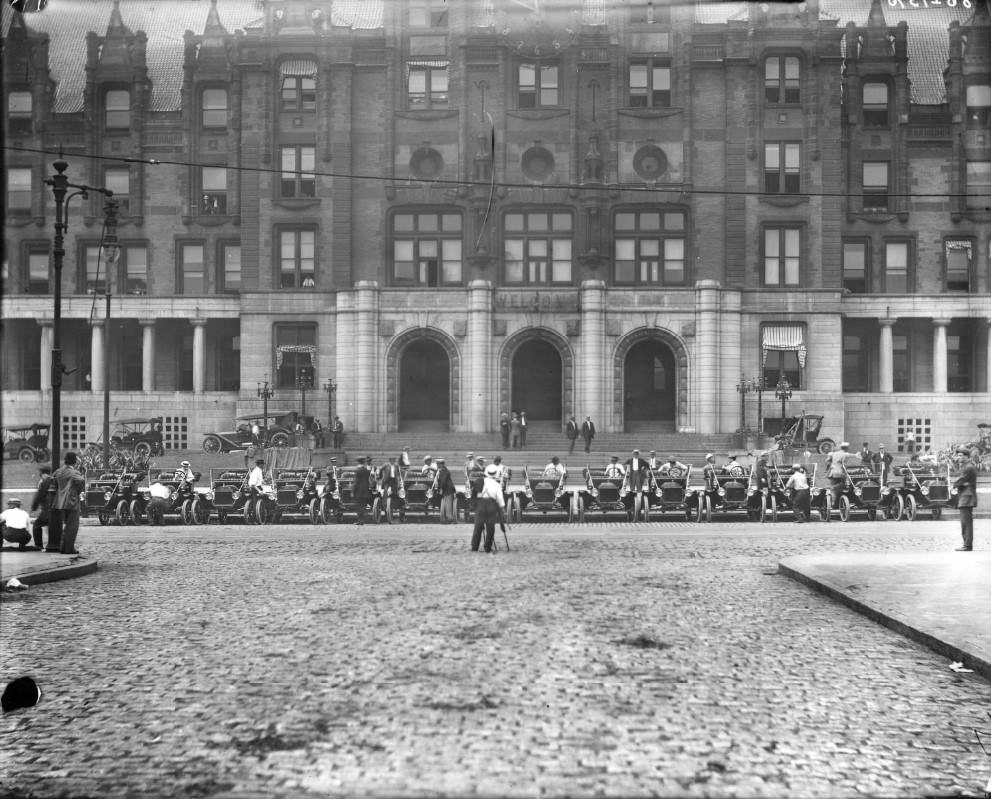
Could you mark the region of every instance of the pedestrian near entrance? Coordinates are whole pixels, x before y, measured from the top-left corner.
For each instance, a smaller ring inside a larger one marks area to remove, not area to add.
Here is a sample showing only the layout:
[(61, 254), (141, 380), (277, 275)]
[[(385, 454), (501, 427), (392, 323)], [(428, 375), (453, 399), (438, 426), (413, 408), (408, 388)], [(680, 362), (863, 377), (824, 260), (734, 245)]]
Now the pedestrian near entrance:
[(78, 460), (77, 453), (70, 451), (64, 457), (63, 466), (56, 470), (53, 476), (56, 493), (50, 514), (50, 544), (52, 536), (60, 542), (60, 552), (64, 554), (78, 554), (75, 547), (80, 518), (79, 497), (85, 486), (85, 479), (76, 467)]
[(339, 449), (343, 446), (344, 432), (344, 425), (339, 416), (335, 416), (332, 429), (333, 445), (334, 449)]
[(501, 443), (503, 450), (509, 449), (510, 443), (510, 420), (507, 413), (503, 412), (500, 418), (500, 425)]
[(7, 501), (8, 508), (0, 513), (0, 534), (3, 540), (17, 544), (20, 551), (25, 551), (31, 539), (31, 535), (28, 530), (31, 522), (29, 514), (21, 508), (21, 499), (13, 498)]
[(487, 466), (483, 483), (475, 504), (475, 520), (471, 542), (471, 551), (478, 552), (484, 530), (484, 549), (486, 553), (492, 553), (496, 523), (503, 521), (505, 504), (502, 488), (496, 477), (497, 473), (497, 468), (494, 464)]
[(579, 428), (574, 416), (572, 415), (569, 419), (566, 426), (566, 433), (569, 443), (569, 454), (573, 454), (575, 443), (578, 436)]
[(809, 520), (811, 508), (810, 499), (810, 489), (806, 473), (800, 464), (793, 464), (791, 473), (785, 487), (794, 491), (792, 501), (795, 513), (797, 523), (803, 523)]
[(587, 415), (582, 425), (581, 435), (584, 441), (586, 454), (590, 452), (592, 441), (594, 438), (596, 433), (595, 426), (589, 415)]
[(436, 461), (438, 465), (436, 480), (437, 488), (441, 495), (440, 514), (440, 521), (444, 524), (452, 524), (457, 521), (456, 502), (456, 487), (451, 474), (446, 465), (445, 459), (441, 458)]
[(863, 442), (861, 450), (857, 453), (860, 458), (862, 464), (866, 466), (871, 466), (874, 461), (874, 453), (870, 450), (868, 442)]
[(520, 410), (521, 448), (526, 448), (527, 442), (527, 432), (528, 424), (526, 418), (526, 410)]
[(977, 504), (976, 486), (977, 480), (977, 473), (974, 462), (970, 453), (966, 448), (958, 448), (956, 453), (966, 455), (967, 459), (962, 474), (954, 483), (958, 493), (958, 500), (957, 507), (960, 514), (961, 532), (964, 544), (955, 551), (973, 551), (973, 511)]
[(52, 497), (50, 491), (52, 484), (51, 468), (46, 465), (39, 468), (40, 475), (35, 494), (33, 498), (30, 510), (38, 513), (31, 528), (35, 545), (40, 551), (43, 547), (43, 529), (49, 526), (49, 547), (51, 547), (51, 529), (49, 525), (50, 511)]
[(515, 412), (513, 412), (510, 422), (510, 445), (512, 449), (519, 449), (521, 445), (521, 431), (522, 429), (519, 414)]

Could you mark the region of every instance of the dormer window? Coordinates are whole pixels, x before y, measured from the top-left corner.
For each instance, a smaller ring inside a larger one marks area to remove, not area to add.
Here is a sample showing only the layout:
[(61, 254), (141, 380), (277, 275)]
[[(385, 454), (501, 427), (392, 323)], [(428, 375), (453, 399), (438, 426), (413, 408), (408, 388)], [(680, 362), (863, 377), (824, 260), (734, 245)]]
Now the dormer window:
[(446, 28), (448, 24), (448, 17), (447, 0), (410, 0), (409, 15), (409, 23), (411, 27), (424, 28)]
[(10, 134), (30, 133), (32, 129), (32, 121), (33, 99), (30, 91), (13, 91), (8, 94), (7, 110), (8, 130)]
[(800, 102), (800, 62), (797, 56), (771, 56), (765, 62), (765, 102), (772, 104), (796, 104)]
[(888, 84), (881, 82), (868, 82), (863, 85), (863, 123), (865, 127), (887, 127), (889, 123), (889, 99)]
[(131, 124), (130, 93), (126, 90), (109, 90), (105, 96), (105, 125), (108, 130), (126, 130), (130, 128)]
[(982, 130), (987, 131), (991, 130), (991, 85), (971, 85), (966, 88), (966, 127), (971, 130)]
[(203, 89), (201, 112), (202, 124), (203, 128), (226, 128), (228, 119), (228, 93), (226, 89), (220, 88)]
[(281, 81), (280, 98), (282, 111), (314, 111), (316, 107), (316, 78), (317, 66), (315, 61), (304, 59), (283, 62), (280, 66)]

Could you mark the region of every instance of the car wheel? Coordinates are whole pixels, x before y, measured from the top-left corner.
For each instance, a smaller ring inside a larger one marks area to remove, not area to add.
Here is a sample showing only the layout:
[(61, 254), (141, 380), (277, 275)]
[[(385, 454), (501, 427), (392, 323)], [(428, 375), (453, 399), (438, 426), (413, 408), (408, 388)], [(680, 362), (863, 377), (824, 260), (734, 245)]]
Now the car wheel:
[(105, 509), (98, 510), (98, 519), (100, 524), (104, 526), (108, 525), (111, 519), (111, 515), (109, 511)]
[(711, 499), (707, 494), (704, 499), (704, 519), (706, 523), (711, 523), (712, 510), (712, 506)]
[(309, 515), (310, 524), (319, 524), (322, 520), (322, 514), (320, 502), (316, 497), (312, 497), (308, 505)]
[(179, 513), (182, 523), (186, 525), (193, 525), (192, 510), (192, 501), (189, 499), (184, 499), (181, 505)]
[(278, 432), (271, 435), (270, 442), (271, 446), (276, 447), (287, 447), (289, 443), (289, 437), (287, 433), (283, 432)]
[(129, 514), (129, 506), (127, 501), (122, 499), (117, 504), (115, 512), (115, 519), (117, 524), (123, 526), (127, 525), (130, 517)]
[(17, 454), (18, 459), (22, 462), (34, 462), (35, 458), (34, 450), (29, 447), (22, 447)]
[(932, 509), (932, 520), (939, 520), (942, 515), (942, 506), (934, 506)]
[(139, 525), (143, 524), (147, 521), (139, 500), (135, 499), (130, 502), (129, 509), (129, 514), (133, 524)]
[(645, 495), (642, 498), (642, 519), (645, 523), (650, 521), (650, 504), (648, 499)]
[(832, 501), (831, 494), (827, 493), (824, 498), (824, 506), (820, 513), (822, 521), (827, 523), (831, 522)]
[(211, 513), (209, 505), (199, 497), (193, 500), (191, 515), (194, 524), (199, 525), (206, 524), (209, 520)]
[(778, 520), (778, 511), (776, 497), (777, 496), (771, 495), (769, 499), (770, 499), (770, 514), (772, 523), (776, 523)]
[(150, 456), (152, 447), (148, 441), (139, 441), (134, 448), (134, 453), (136, 457), (146, 458)]
[[(874, 521), (878, 520), (879, 512), (880, 508), (872, 507), (868, 509), (867, 513), (869, 521)], [(883, 511), (881, 514), (881, 518), (883, 521)]]
[(376, 497), (372, 503), (371, 514), (373, 523), (378, 524), (381, 522), (382, 517), (381, 498)]
[(904, 498), (900, 493), (895, 495), (894, 502), (893, 500), (892, 514), (891, 518), (896, 521), (900, 520), (904, 514), (905, 509), (904, 506)]
[(263, 525), (272, 523), (274, 515), (272, 509), (264, 499), (260, 498), (255, 501), (254, 514), (257, 524)]
[(905, 516), (910, 521), (914, 521), (917, 516), (917, 509), (918, 507), (916, 498), (913, 494), (909, 494), (906, 498)]
[(384, 504), (384, 517), (388, 524), (393, 524), (394, 520), (393, 506), (392, 497), (386, 497)]
[(204, 438), (202, 447), (205, 453), (216, 453), (221, 451), (222, 443), (219, 437), (214, 435), (208, 435)]
[(840, 517), (843, 522), (848, 522), (851, 514), (851, 509), (852, 507), (850, 499), (845, 495), (841, 495), (839, 499), (839, 505)]
[(640, 520), (641, 514), (641, 506), (642, 498), (639, 493), (635, 493), (633, 497), (632, 506), (632, 515), (631, 520), (635, 522)]
[(827, 454), (831, 452), (835, 449), (835, 442), (830, 439), (824, 439), (819, 442), (817, 449), (820, 454)]

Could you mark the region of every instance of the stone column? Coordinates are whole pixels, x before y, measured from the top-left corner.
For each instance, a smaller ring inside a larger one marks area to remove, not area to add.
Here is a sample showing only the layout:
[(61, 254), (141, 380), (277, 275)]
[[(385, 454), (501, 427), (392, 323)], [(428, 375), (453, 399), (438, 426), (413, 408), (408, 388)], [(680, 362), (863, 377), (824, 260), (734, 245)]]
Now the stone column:
[(934, 319), (933, 358), (933, 393), (947, 393), (947, 327), (950, 321), (946, 319)]
[(495, 414), (491, 409), (495, 398), (493, 377), (498, 373), (498, 365), (492, 362), (492, 284), (484, 280), (472, 280), (468, 287), (468, 315), (465, 345), (467, 361), (461, 372), (466, 376), (466, 390), (462, 395), (468, 406), (461, 409), (461, 417), (467, 425), (467, 431), (475, 433), (488, 432)]
[(334, 398), (334, 415), (339, 416), (345, 426), (345, 436), (350, 431), (356, 429), (356, 410), (358, 406), (356, 399), (358, 369), (355, 363), (355, 345), (354, 338), (356, 329), (355, 292), (342, 290), (336, 294), (336, 344), (335, 348), (336, 362), (335, 376), (338, 388)]
[[(718, 340), (719, 320), (718, 313), (720, 294), (718, 281), (708, 280), (696, 281), (696, 354), (695, 405), (697, 412), (694, 416), (694, 424), (697, 434), (711, 434), (717, 432), (720, 373), (718, 367)], [(689, 403), (693, 402), (690, 394)]]
[(155, 319), (139, 319), (142, 330), (142, 392), (153, 392), (155, 388)]
[(51, 355), (53, 336), (53, 322), (49, 320), (38, 321), (41, 328), (40, 350), (39, 354), (40, 376), (40, 387), (42, 392), (51, 392), (51, 379), (52, 375), (51, 364)]
[(879, 392), (884, 393), (893, 393), (893, 345), (892, 330), (895, 319), (880, 319), (879, 364)]
[(743, 359), (741, 345), (744, 340), (742, 326), (742, 291), (725, 289), (721, 292), (721, 306), (718, 356), (721, 362), (721, 374), (719, 416), (719, 432), (730, 433), (739, 428), (742, 422), (740, 416), (740, 396), (736, 388), (740, 381), (741, 373), (752, 373), (752, 368)]
[(590, 415), (597, 425), (602, 425), (604, 431), (612, 429), (616, 419), (607, 416), (608, 405), (606, 392), (612, 387), (613, 366), (606, 362), (607, 355), (605, 326), (606, 304), (606, 288), (603, 280), (583, 280), (581, 287), (581, 329), (579, 353), (575, 378), (579, 387), (574, 400), (576, 407), (571, 410), (579, 420), (585, 415)]
[(104, 386), (104, 319), (94, 319), (91, 324), (91, 344), (90, 389), (94, 392), (103, 392)]
[(193, 326), (193, 393), (198, 394), (203, 393), (205, 389), (206, 365), (206, 345), (205, 328), (207, 319), (194, 319), (190, 322)]
[(378, 357), (379, 287), (377, 281), (361, 281), (356, 284), (356, 299), (357, 321), (355, 328), (356, 339), (353, 345), (353, 350), (357, 366), (357, 385), (354, 430), (365, 432), (376, 432), (378, 428), (377, 424), (379, 401), (379, 393), (376, 388), (381, 367)]
[(991, 393), (991, 318), (986, 319), (986, 358), (985, 381), (985, 393)]

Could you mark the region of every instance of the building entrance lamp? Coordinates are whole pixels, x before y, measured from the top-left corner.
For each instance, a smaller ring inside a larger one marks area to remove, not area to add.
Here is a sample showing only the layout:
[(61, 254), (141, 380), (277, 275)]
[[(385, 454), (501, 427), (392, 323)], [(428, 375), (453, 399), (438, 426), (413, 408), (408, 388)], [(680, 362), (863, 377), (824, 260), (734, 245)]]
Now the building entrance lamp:
[(269, 381), (265, 380), (257, 383), (257, 396), (263, 400), (263, 428), (265, 437), (267, 437), (268, 407), (268, 400), (274, 396), (274, 390), (270, 388)]
[(741, 374), (740, 381), (736, 386), (736, 390), (741, 396), (741, 429), (746, 431), (746, 395), (750, 393), (756, 393), (757, 397), (757, 418), (756, 429), (758, 434), (763, 433), (762, 404), (762, 395), (764, 390), (766, 390), (766, 382), (764, 376), (759, 376), (752, 378), (746, 378)]
[(296, 381), (296, 387), (301, 391), (301, 416), (306, 417), (306, 392), (313, 387), (313, 377), (309, 370), (301, 369)]
[(76, 370), (66, 370), (62, 360), (61, 337), (61, 287), (65, 253), (64, 238), (68, 225), (68, 202), (77, 195), (87, 199), (89, 190), (100, 193), (110, 199), (114, 193), (109, 189), (71, 183), (65, 173), (69, 163), (61, 157), (52, 163), (56, 173), (43, 182), (51, 187), (55, 204), (55, 219), (52, 255), (53, 259), (53, 295), (54, 303), (53, 316), (51, 364), (52, 407), (51, 411), (52, 465), (57, 468), (61, 458), (62, 425), (61, 414), (61, 392), (63, 375)]
[(110, 330), (112, 285), (111, 280), (118, 262), (120, 250), (117, 232), (117, 222), (118, 204), (110, 194), (104, 206), (105, 217), (104, 235), (101, 244), (105, 265), (105, 315), (103, 345), (103, 459), (104, 467), (110, 467), (110, 430), (109, 415), (110, 401), (109, 364)]
[(741, 431), (747, 430), (746, 419), (746, 395), (753, 390), (753, 385), (751, 381), (747, 379), (741, 373), (740, 381), (736, 386), (737, 391), (741, 397)]
[(327, 393), (328, 399), (327, 424), (328, 429), (332, 427), (333, 413), (333, 397), (338, 387), (332, 379), (328, 379), (322, 387), (322, 390)]
[(786, 417), (786, 404), (787, 400), (791, 399), (793, 394), (789, 381), (782, 375), (778, 381), (775, 388), (775, 397), (781, 401), (781, 409), (782, 429), (784, 426), (784, 421)]

